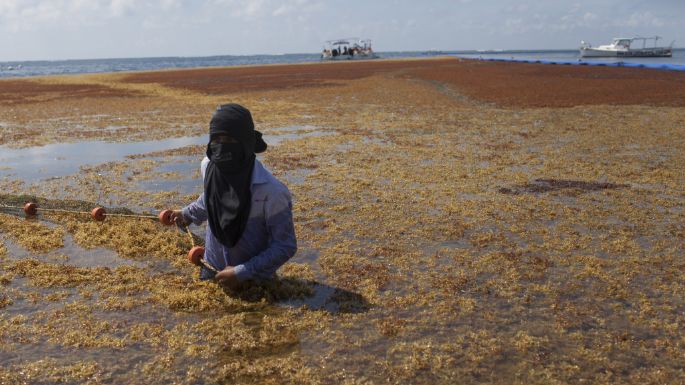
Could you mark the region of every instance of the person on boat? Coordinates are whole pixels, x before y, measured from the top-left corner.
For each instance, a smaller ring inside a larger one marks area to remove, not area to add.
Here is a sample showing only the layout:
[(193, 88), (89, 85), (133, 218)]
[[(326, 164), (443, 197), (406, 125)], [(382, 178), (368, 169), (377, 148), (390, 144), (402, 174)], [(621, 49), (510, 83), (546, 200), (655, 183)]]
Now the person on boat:
[(218, 107), (209, 124), (209, 143), (201, 167), (204, 184), (204, 191), (197, 200), (180, 210), (174, 211), (173, 218), (181, 227), (192, 223), (199, 225), (206, 220), (208, 224), (205, 240), (205, 261), (218, 270), (217, 275), (207, 268), (201, 267), (200, 280), (212, 279), (229, 288), (236, 289), (251, 281), (262, 281), (271, 279), (279, 268), (296, 253), (297, 247), (292, 215), (292, 199), (288, 188), (271, 174), (256, 157), (256, 153), (264, 152), (267, 147), (260, 132), (255, 130), (251, 114), (248, 109), (237, 104), (226, 104)]

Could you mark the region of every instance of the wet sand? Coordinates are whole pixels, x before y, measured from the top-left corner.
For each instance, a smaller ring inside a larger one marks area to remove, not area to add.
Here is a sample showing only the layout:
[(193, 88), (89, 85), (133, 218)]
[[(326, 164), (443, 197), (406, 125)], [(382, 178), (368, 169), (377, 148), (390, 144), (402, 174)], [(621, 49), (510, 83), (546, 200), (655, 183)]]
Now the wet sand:
[[(218, 103), (237, 102), (248, 106), (270, 146), (261, 160), (292, 189), (299, 246), (297, 255), (283, 267), (278, 282), (237, 295), (196, 279), (196, 269), (183, 260), (190, 245), (187, 235), (151, 221), (109, 218), (102, 224), (74, 214), (48, 214), (27, 220), (15, 210), (0, 210), (0, 382), (69, 383), (438, 383), (635, 383), (680, 383), (684, 381), (685, 233), (685, 73), (663, 71), (432, 59), (271, 66), (107, 74), (0, 81), (0, 144), (35, 155), (44, 144), (65, 142), (93, 146), (102, 141), (119, 142), (101, 149), (121, 151), (102, 163), (80, 165), (78, 171), (65, 175), (0, 165), (0, 204), (18, 205), (34, 194), (42, 207), (67, 207), (83, 210), (97, 204), (142, 212), (185, 205), (201, 192), (199, 168), (203, 145), (155, 148), (131, 156), (125, 142), (205, 136), (212, 111)], [(63, 153), (54, 162), (72, 159)]]

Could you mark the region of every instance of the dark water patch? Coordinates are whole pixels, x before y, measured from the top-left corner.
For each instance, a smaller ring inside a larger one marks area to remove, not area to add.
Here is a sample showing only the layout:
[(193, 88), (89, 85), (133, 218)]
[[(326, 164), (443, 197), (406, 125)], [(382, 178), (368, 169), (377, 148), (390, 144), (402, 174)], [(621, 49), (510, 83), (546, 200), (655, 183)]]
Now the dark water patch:
[[(49, 295), (55, 293), (54, 288), (47, 288), (33, 287), (29, 285), (29, 279), (24, 277), (15, 276), (12, 280), (6, 287), (12, 299), (12, 304), (5, 307), (0, 315), (9, 317), (19, 315), (30, 316), (34, 318), (33, 314), (41, 312), (53, 311), (61, 309), (65, 303), (71, 303), (81, 298), (75, 288), (60, 288), (59, 291), (63, 293), (59, 301), (38, 301), (29, 299), (31, 294), (38, 294), (39, 298), (44, 298)], [(14, 295), (13, 291), (20, 295)]]
[(346, 313), (367, 313), (371, 308), (371, 304), (360, 294), (341, 288), (318, 282), (310, 282), (311, 288), (311, 295), (297, 298), (293, 298), (282, 300), (277, 304), (284, 307), (299, 308), (304, 307), (310, 310), (323, 310), (331, 314)]
[(304, 184), (307, 176), (311, 174), (316, 171), (314, 169), (302, 168), (297, 168), (299, 169), (294, 169), (286, 171), (284, 177), (286, 184), (293, 185), (300, 185)]
[(527, 193), (544, 193), (571, 190), (579, 190), (583, 192), (597, 191), (611, 189), (631, 188), (629, 184), (620, 184), (604, 182), (594, 182), (575, 180), (553, 179), (536, 179), (532, 182), (511, 187), (503, 187), (498, 189), (498, 193), (516, 195)]
[(8, 367), (26, 362), (30, 362), (36, 359), (53, 359), (62, 365), (75, 364), (86, 361), (99, 361), (109, 367), (117, 367), (127, 362), (127, 366), (133, 367), (138, 362), (144, 362), (150, 359), (153, 355), (152, 351), (146, 353), (132, 349), (127, 349), (126, 354), (121, 354), (121, 351), (117, 349), (97, 348), (84, 349), (80, 348), (66, 348), (61, 345), (49, 343), (45, 341), (41, 341), (37, 343), (32, 343), (10, 344), (0, 349), (0, 365), (4, 367)]
[(318, 129), (320, 128), (313, 126), (289, 126), (272, 129), (273, 135), (268, 132), (264, 133), (264, 139), (267, 145), (278, 145), (283, 142), (289, 140), (293, 140), (308, 137), (318, 137), (331, 135), (335, 135), (335, 131)]
[(173, 156), (172, 159), (164, 158), (153, 158), (152, 160), (160, 162), (153, 170), (154, 172), (165, 173), (177, 173), (182, 175), (191, 173), (194, 170), (200, 171), (200, 162), (204, 154), (200, 156)]
[[(360, 138), (361, 143), (365, 145), (386, 146), (390, 146), (394, 144), (391, 140), (386, 139), (382, 138), (364, 136)], [(341, 152), (345, 152), (357, 148), (360, 144), (356, 141), (351, 141), (343, 143), (336, 146), (336, 150)]]
[(182, 147), (158, 151), (147, 152), (147, 153), (134, 154), (126, 156), (127, 159), (133, 159), (154, 158), (158, 160), (168, 157), (173, 157), (181, 159), (184, 157), (191, 157), (192, 159), (196, 159), (204, 154), (206, 147), (206, 142), (201, 144), (194, 144)]
[(178, 180), (160, 179), (138, 182), (137, 189), (148, 192), (156, 192), (173, 191), (185, 195), (196, 193), (200, 194), (202, 187), (200, 179), (186, 179)]

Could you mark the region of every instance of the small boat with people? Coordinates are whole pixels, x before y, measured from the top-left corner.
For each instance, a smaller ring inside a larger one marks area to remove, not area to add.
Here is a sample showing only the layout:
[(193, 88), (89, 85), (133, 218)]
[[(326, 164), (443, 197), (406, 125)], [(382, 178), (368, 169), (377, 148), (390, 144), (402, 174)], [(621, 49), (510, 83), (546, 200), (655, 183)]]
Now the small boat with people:
[[(581, 41), (580, 52), (580, 57), (672, 57), (672, 50), (673, 42), (668, 46), (658, 46), (658, 41), (662, 37), (655, 36), (653, 37), (614, 38), (611, 44), (593, 47), (588, 43)], [(653, 40), (653, 44), (647, 44)], [(639, 41), (642, 43), (640, 47)]]
[(325, 42), (321, 56), (321, 60), (351, 60), (374, 59), (379, 58), (379, 56), (375, 54), (372, 48), (372, 43), (370, 39), (350, 38), (331, 40)]
[[(23, 68), (22, 64), (19, 64), (15, 66), (10, 65), (5, 68), (8, 71), (21, 70)], [(3, 70), (2, 66), (0, 66), (0, 70)]]

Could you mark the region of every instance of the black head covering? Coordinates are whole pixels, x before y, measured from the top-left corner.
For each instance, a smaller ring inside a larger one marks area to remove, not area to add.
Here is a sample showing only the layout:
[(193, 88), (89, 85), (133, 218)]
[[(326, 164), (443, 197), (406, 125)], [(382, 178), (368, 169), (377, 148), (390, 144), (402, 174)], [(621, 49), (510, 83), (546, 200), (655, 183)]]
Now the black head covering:
[[(267, 147), (261, 137), (261, 133), (254, 130), (254, 124), (249, 110), (237, 104), (226, 104), (218, 107), (210, 122), (210, 142), (207, 147), (207, 156), (210, 160), (205, 173), (204, 186), (205, 202), (208, 214), (208, 222), (213, 235), (223, 244), (231, 248), (237, 243), (243, 232), (249, 216), (251, 197), (251, 179), (255, 158), (255, 152), (263, 152)], [(211, 143), (221, 135), (229, 137), (228, 141)]]

